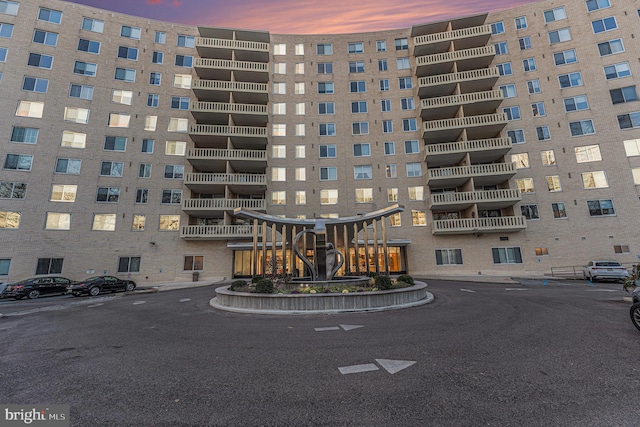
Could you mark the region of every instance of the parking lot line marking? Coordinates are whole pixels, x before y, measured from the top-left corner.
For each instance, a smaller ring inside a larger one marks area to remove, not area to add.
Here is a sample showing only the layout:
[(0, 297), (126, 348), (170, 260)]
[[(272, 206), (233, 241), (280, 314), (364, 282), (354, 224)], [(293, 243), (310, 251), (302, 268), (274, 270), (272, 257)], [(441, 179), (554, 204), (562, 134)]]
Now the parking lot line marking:
[(367, 364), (355, 365), (350, 366), (342, 367), (337, 368), (343, 375), (355, 373), (359, 373), (379, 370), (378, 366), (372, 363)]
[(617, 290), (613, 289), (589, 289), (586, 291), (593, 292), (617, 292)]
[(526, 291), (529, 289), (519, 288), (505, 288), (506, 291)]
[(460, 291), (472, 293), (476, 293), (476, 291), (462, 288), (461, 287)]
[(97, 307), (104, 305), (103, 303), (97, 303), (99, 304), (95, 304), (87, 306), (88, 308), (92, 308)]
[(385, 370), (391, 374), (394, 374), (411, 366), (418, 362), (414, 361), (394, 360), (384, 359), (375, 359), (376, 362), (382, 366)]
[(187, 302), (191, 300), (190, 298), (182, 298), (184, 299), (180, 299), (179, 302), (184, 303), (182, 302)]
[(313, 330), (320, 332), (324, 331), (328, 331), (339, 330), (340, 328), (336, 326), (337, 327), (328, 327), (316, 328)]
[(349, 331), (355, 329), (361, 328), (365, 326), (361, 325), (340, 325), (341, 328), (345, 331)]
[(145, 301), (137, 301), (132, 303), (134, 304), (132, 305), (137, 305), (144, 304), (147, 302)]

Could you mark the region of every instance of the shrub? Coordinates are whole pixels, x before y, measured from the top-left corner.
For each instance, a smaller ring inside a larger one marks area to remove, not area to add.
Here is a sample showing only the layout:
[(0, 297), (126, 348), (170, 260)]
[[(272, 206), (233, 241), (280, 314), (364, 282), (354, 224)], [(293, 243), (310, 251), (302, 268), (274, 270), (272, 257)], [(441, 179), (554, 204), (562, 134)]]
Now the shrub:
[(388, 290), (392, 288), (392, 281), (390, 277), (385, 275), (377, 275), (375, 279), (375, 285), (378, 289), (383, 290)]
[(398, 282), (403, 282), (413, 286), (415, 283), (413, 277), (409, 275), (400, 275), (397, 279)]
[(265, 277), (261, 275), (256, 275), (252, 277), (251, 283), (256, 283)]
[(260, 279), (256, 284), (255, 291), (258, 293), (273, 293), (274, 289), (274, 285), (272, 281), (268, 279)]
[(230, 287), (230, 290), (233, 291), (237, 291), (241, 289), (246, 287), (247, 285), (246, 281), (242, 280), (236, 280), (234, 281), (233, 281)]

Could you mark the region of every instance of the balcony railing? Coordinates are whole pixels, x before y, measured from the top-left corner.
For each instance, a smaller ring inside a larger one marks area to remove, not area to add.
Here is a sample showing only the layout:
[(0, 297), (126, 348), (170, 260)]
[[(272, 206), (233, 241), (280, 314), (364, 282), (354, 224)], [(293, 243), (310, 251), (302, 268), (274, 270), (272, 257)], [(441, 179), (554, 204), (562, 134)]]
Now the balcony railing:
[(484, 151), (496, 149), (512, 149), (512, 144), (510, 138), (506, 137), (502, 137), (500, 138), (495, 138), (456, 142), (435, 144), (430, 144), (425, 147), (427, 156), (432, 155), (445, 155), (450, 154), (471, 152)]
[(229, 136), (252, 137), (267, 137), (267, 127), (235, 126), (217, 125), (191, 124), (189, 127), (189, 133), (195, 135)]
[(427, 121), (423, 121), (423, 128), (425, 132), (446, 130), (451, 129), (456, 129), (468, 127), (484, 126), (488, 126), (507, 123), (507, 117), (505, 113), (494, 113), (496, 114), (491, 114), (465, 117)]
[(503, 101), (503, 96), (502, 91), (498, 90), (490, 90), (492, 91), (475, 92), (441, 97), (422, 99), (421, 102), (421, 107), (424, 109), (429, 109), (453, 106), (464, 104), (493, 101)]
[(467, 203), (485, 203), (505, 201), (516, 201), (521, 200), (521, 195), (518, 189), (501, 189), (497, 190), (464, 192), (442, 193), (431, 194), (431, 205), (441, 205)]
[(432, 223), (432, 234), (465, 234), (489, 232), (494, 232), (519, 231), (527, 228), (525, 216), (508, 216), (506, 217), (476, 218), (464, 218), (454, 219), (434, 220)]
[(190, 148), (187, 153), (187, 159), (196, 160), (246, 160), (267, 161), (267, 152), (264, 150), (253, 150), (231, 149), (196, 148)]
[(266, 174), (247, 174), (207, 173), (186, 173), (184, 181), (185, 185), (192, 184), (233, 184), (256, 185), (266, 185)]
[(216, 80), (201, 80), (193, 80), (192, 85), (192, 89), (206, 90), (229, 91), (255, 93), (268, 93), (268, 85), (264, 83), (240, 82), (235, 82)]
[(269, 43), (250, 41), (234, 40), (214, 38), (195, 37), (195, 47), (205, 47), (240, 50), (245, 50), (265, 52), (270, 52)]
[(268, 64), (260, 62), (242, 61), (229, 60), (206, 58), (198, 58), (195, 58), (194, 68), (208, 68), (241, 71), (268, 72)]
[(449, 52), (416, 57), (416, 64), (418, 67), (423, 66), (463, 60), (469, 59), (473, 59), (488, 56), (495, 56), (495, 49), (493, 45), (489, 46), (486, 46)]
[(183, 199), (183, 210), (201, 210), (205, 211), (210, 210), (222, 210), (226, 211), (238, 208), (242, 208), (256, 210), (266, 210), (266, 200), (262, 199), (225, 199), (213, 198), (211, 199)]
[(490, 78), (499, 78), (499, 71), (497, 67), (491, 67), (489, 68), (479, 69), (453, 73), (435, 75), (433, 76), (420, 77), (418, 80), (419, 87), (428, 87), (446, 84), (459, 83), (467, 81), (472, 81)]
[[(253, 225), (188, 225), (181, 227), (181, 238), (190, 239), (199, 239), (208, 240), (235, 238), (249, 238), (253, 237)], [(260, 228), (257, 233), (261, 234)]]
[(491, 25), (486, 25), (460, 29), (457, 30), (431, 34), (414, 37), (414, 45), (417, 46), (440, 42), (485, 35), (491, 35)]
[(516, 170), (515, 163), (497, 163), (493, 164), (486, 164), (466, 166), (462, 166), (428, 169), (428, 176), (429, 180), (442, 179), (448, 179), (462, 177), (469, 177), (490, 176), (506, 174), (515, 174)]
[(233, 113), (244, 114), (257, 114), (264, 115), (268, 114), (268, 110), (267, 105), (253, 104), (228, 103), (218, 102), (209, 102), (195, 101), (191, 103), (191, 112), (198, 112), (225, 113), (231, 114)]

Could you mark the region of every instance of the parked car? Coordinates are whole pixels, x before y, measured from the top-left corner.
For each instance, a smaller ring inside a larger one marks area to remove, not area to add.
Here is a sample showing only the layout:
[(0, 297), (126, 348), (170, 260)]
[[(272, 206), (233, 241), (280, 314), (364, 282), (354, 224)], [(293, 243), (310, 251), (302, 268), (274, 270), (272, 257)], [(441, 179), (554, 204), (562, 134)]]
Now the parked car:
[(13, 283), (8, 284), (2, 293), (4, 298), (14, 298), (17, 300), (26, 297), (30, 299), (35, 299), (42, 295), (63, 294), (67, 294), (67, 286), (73, 281), (63, 277), (50, 276), (46, 277), (42, 277), (32, 278)]
[(637, 329), (640, 330), (640, 287), (636, 287), (632, 294), (632, 301), (633, 303), (630, 309), (630, 315), (632, 322)]
[(583, 269), (583, 278), (593, 281), (602, 279), (617, 280), (622, 281), (630, 275), (626, 268), (622, 266), (619, 262), (603, 260), (596, 261), (589, 261), (587, 265)]
[(77, 296), (85, 295), (96, 296), (103, 292), (133, 291), (137, 284), (133, 281), (120, 279), (114, 276), (94, 276), (81, 281), (78, 281), (70, 284), (67, 288), (72, 295)]
[(3, 293), (4, 290), (8, 284), (8, 282), (0, 282), (0, 299), (4, 298)]

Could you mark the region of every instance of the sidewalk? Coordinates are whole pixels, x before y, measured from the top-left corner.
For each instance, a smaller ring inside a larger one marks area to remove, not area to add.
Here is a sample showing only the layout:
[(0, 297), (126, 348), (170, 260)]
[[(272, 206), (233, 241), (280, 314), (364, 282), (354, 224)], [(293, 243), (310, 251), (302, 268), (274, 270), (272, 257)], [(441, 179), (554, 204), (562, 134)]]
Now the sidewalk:
[(206, 280), (194, 282), (195, 281), (185, 282), (175, 282), (163, 283), (145, 286), (140, 286), (135, 289), (133, 293), (151, 293), (174, 290), (210, 286), (222, 286), (231, 284), (232, 280), (228, 279), (221, 279), (217, 280)]

